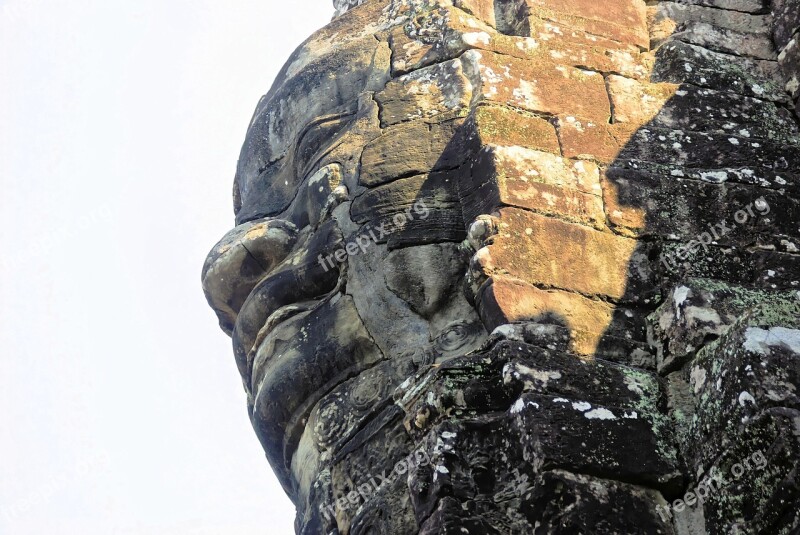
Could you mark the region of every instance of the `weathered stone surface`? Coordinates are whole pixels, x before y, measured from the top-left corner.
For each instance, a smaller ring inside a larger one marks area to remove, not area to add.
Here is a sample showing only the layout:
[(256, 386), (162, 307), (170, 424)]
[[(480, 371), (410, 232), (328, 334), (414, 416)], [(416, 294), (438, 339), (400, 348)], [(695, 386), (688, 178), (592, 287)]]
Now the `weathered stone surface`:
[[(705, 248), (710, 245), (735, 245), (743, 247), (757, 240), (760, 235), (769, 233), (775, 220), (797, 221), (800, 216), (800, 203), (774, 190), (749, 185), (727, 184), (727, 171), (703, 171), (704, 180), (686, 179), (679, 167), (668, 174), (655, 174), (633, 169), (612, 168), (607, 170), (603, 182), (606, 203), (611, 224), (642, 235), (655, 235), (670, 239), (681, 239), (695, 242), (694, 249)], [(632, 216), (627, 207), (647, 206), (646, 222)], [(786, 235), (796, 239), (800, 228), (786, 226)]]
[(524, 60), (487, 52), (473, 51), (466, 52), (463, 58), (476, 77), (477, 91), (483, 100), (545, 114), (557, 114), (567, 111), (566, 102), (570, 102), (569, 110), (579, 115), (601, 121), (607, 122), (610, 116), (608, 97), (602, 75), (598, 73), (567, 66), (555, 64), (549, 61)]
[(420, 119), (432, 122), (441, 122), (447, 119), (465, 116), (472, 97), (473, 85), (471, 80), (465, 75), (462, 61), (458, 58), (450, 61), (415, 71), (391, 81), (375, 97), (381, 108), (381, 123), (383, 127), (403, 122)]
[(796, 474), (800, 448), (796, 427), (799, 415), (796, 391), (800, 370), (799, 304), (763, 302), (746, 314), (721, 338), (704, 348), (697, 360), (687, 371), (689, 385), (696, 401), (691, 409), (693, 416), (686, 424), (686, 448), (688, 461), (694, 466), (717, 470), (722, 481), (720, 491), (712, 496), (706, 515), (708, 528), (728, 531), (736, 526), (762, 532), (789, 533), (800, 526), (797, 507), (792, 505), (797, 499)]
[(617, 76), (608, 76), (609, 92), (614, 110), (614, 121), (663, 128), (710, 133), (724, 133), (748, 137), (785, 141), (796, 141), (798, 133), (797, 123), (786, 109), (768, 101), (707, 89), (701, 89), (688, 84), (678, 86), (673, 84), (648, 84)]
[(432, 243), (444, 241), (461, 241), (465, 234), (461, 208), (455, 185), (458, 176), (457, 172), (445, 171), (399, 179), (390, 183), (367, 191), (354, 199), (351, 209), (352, 221), (359, 223), (370, 223), (369, 228), (377, 231), (370, 234), (378, 244), (387, 240), (391, 243), (404, 242), (410, 239), (417, 243)]
[(560, 155), (559, 141), (554, 126), (545, 118), (506, 107), (493, 105), (482, 105), (477, 107), (467, 124), (467, 134), (471, 140), (472, 150), (479, 151), (482, 147), (490, 145), (512, 147), (517, 147)]
[(478, 294), (477, 300), (481, 317), (489, 330), (503, 329), (499, 333), (507, 333), (507, 325), (522, 322), (532, 322), (565, 326), (569, 349), (577, 354), (596, 355), (622, 362), (632, 362), (641, 366), (652, 367), (645, 339), (641, 314), (624, 308), (618, 315), (615, 308), (601, 301), (587, 298), (574, 293), (557, 290), (542, 290), (522, 281), (505, 277), (494, 277), (483, 285)]
[[(623, 502), (638, 503), (645, 524), (665, 527), (657, 520), (651, 504), (649, 514), (644, 497), (651, 492), (631, 485), (571, 474), (571, 470), (548, 470), (547, 466), (582, 466), (581, 472), (604, 471), (617, 462), (631, 467), (630, 479), (638, 479), (637, 472), (644, 467), (633, 458), (646, 452), (648, 447), (635, 447), (629, 439), (627, 445), (615, 449), (608, 438), (614, 425), (651, 422), (638, 438), (659, 449), (667, 441), (668, 429), (664, 424), (661, 384), (653, 375), (610, 363), (588, 361), (515, 342), (501, 342), (485, 353), (451, 362), (417, 379), (434, 396), (420, 395), (414, 384), (405, 385), (398, 391), (399, 401), (412, 417), (405, 422), (412, 435), (422, 435), (432, 463), (412, 473), (411, 485), (418, 516), (439, 527), (446, 520), (457, 526), (492, 518), (499, 533), (527, 532), (555, 513), (549, 500), (531, 497), (542, 495), (553, 496), (552, 477), (569, 484), (560, 491), (566, 500), (575, 491), (590, 503), (608, 503), (607, 490)], [(674, 453), (667, 448), (659, 458), (664, 465), (650, 473), (663, 473), (654, 484), (669, 487), (680, 474), (674, 470)], [(552, 433), (552, 428), (563, 427), (605, 426), (603, 433), (574, 435), (584, 442), (578, 447), (567, 447), (569, 434)], [(504, 415), (476, 421), (469, 410), (480, 406)], [(435, 509), (436, 504), (450, 501), (473, 503), (472, 509)], [(497, 510), (497, 502), (512, 502), (514, 514), (506, 515)], [(580, 522), (590, 510), (581, 506), (569, 522)], [(618, 416), (601, 405), (603, 400), (615, 400)], [(639, 453), (623, 459), (626, 446)], [(647, 499), (658, 502), (660, 496), (655, 491)], [(585, 383), (576, 379), (583, 376), (595, 379)], [(503, 486), (493, 486), (491, 481), (506, 481)], [(609, 523), (622, 522), (601, 514)]]
[(472, 269), (487, 278), (497, 274), (504, 274), (535, 284), (617, 301), (628, 297), (635, 302), (646, 298), (645, 288), (652, 287), (652, 271), (646, 256), (637, 251), (637, 241), (520, 210), (509, 208), (500, 210), (500, 230), (488, 246), (478, 251), (472, 263)]
[(652, 507), (653, 503), (663, 504), (664, 500), (660, 495), (648, 489), (582, 475), (575, 475), (563, 470), (543, 473), (538, 481), (536, 494), (531, 496), (531, 502), (537, 504), (530, 515), (538, 520), (538, 525), (546, 532), (612, 533), (618, 530), (622, 533), (634, 533), (673, 534), (673, 528), (658, 516)]
[(341, 246), (341, 232), (333, 221), (329, 221), (313, 236), (306, 235), (301, 246), (297, 248), (272, 270), (264, 274), (258, 284), (253, 287), (237, 314), (233, 337), (234, 352), (245, 382), (250, 382), (252, 368), (253, 354), (266, 332), (290, 315), (302, 312), (312, 305), (308, 301), (325, 294), (334, 288), (339, 274), (318, 261), (319, 258), (330, 254)]
[(723, 167), (737, 167), (756, 166), (777, 171), (794, 172), (800, 164), (800, 146), (749, 137), (749, 132), (746, 128), (731, 134), (714, 134), (690, 132), (650, 127), (638, 130), (631, 138), (619, 155), (620, 159), (641, 160), (658, 164), (695, 168), (716, 169)]
[(798, 7), (796, 0), (697, 0), (644, 2), (640, 0), (335, 0), (335, 19), (298, 48), (256, 110), (241, 153), (233, 191), (237, 226), (213, 248), (202, 271), (204, 292), (232, 341), (254, 429), (276, 474), (297, 508), (296, 531), (304, 535), (660, 533), (674, 535), (745, 533), (789, 535), (800, 529), (798, 483), (800, 407), (800, 157)]
[(776, 54), (772, 40), (765, 34), (746, 33), (718, 27), (704, 22), (687, 22), (679, 27), (679, 31), (671, 37), (688, 43), (701, 46), (718, 52), (763, 60), (776, 60)]
[(741, 12), (757, 14), (762, 14), (767, 12), (764, 0), (687, 0), (684, 4), (706, 6), (736, 12)]
[(674, 24), (672, 30), (678, 25), (688, 22), (699, 22), (709, 24), (718, 28), (731, 30), (744, 33), (766, 35), (770, 33), (772, 25), (772, 17), (767, 15), (749, 13), (743, 10), (731, 10), (703, 5), (699, 2), (694, 3), (684, 2), (673, 2), (660, 2), (652, 8), (654, 20), (649, 21), (651, 26), (659, 25), (663, 20), (671, 20)]
[(607, 165), (616, 160), (620, 152), (633, 134), (641, 125), (640, 123), (618, 122), (611, 124), (589, 120), (571, 115), (560, 115), (556, 120), (556, 124), (563, 155), (569, 158), (592, 160), (598, 163)]
[(366, 0), (334, 0), (333, 4), (336, 10), (334, 17), (340, 16), (347, 12), (347, 11), (364, 3)]
[(239, 226), (230, 232), (216, 245), (206, 260), (202, 275), (204, 291), (213, 309), (217, 312), (221, 328), (228, 333), (232, 332), (237, 316), (244, 302), (261, 279), (289, 254), (297, 239), (298, 230), (294, 225), (281, 221), (258, 221)]
[(663, 345), (658, 345), (659, 357), (659, 367), (661, 371), (670, 371), (680, 367), (691, 356), (707, 343), (724, 335), (734, 323), (752, 308), (763, 302), (770, 302), (772, 306), (789, 306), (797, 300), (796, 292), (760, 291), (707, 279), (691, 279), (674, 289), (672, 293), (652, 316), (651, 339), (662, 341)]
[(594, 163), (579, 161), (571, 161), (549, 153), (525, 149), (517, 146), (503, 146), (485, 145), (470, 165), (469, 178), (461, 188), (462, 202), (471, 208), (465, 215), (471, 219), (483, 213), (491, 213), (503, 206), (511, 206), (523, 208), (549, 215), (554, 215), (597, 228), (604, 228), (605, 222), (600, 191), (599, 170)]
[[(451, 298), (463, 274), (463, 263), (458, 247), (454, 244), (437, 244), (416, 248), (406, 248), (394, 251), (387, 257), (385, 276), (388, 288), (411, 306), (412, 310), (425, 317), (429, 317), (441, 308), (442, 302)], [(430, 253), (431, 248), (440, 249), (435, 253)]]
[(652, 78), (653, 82), (687, 83), (701, 87), (734, 93), (777, 102), (786, 102), (786, 97), (782, 88), (776, 84), (773, 77), (777, 70), (772, 62), (761, 62), (728, 54), (723, 54), (679, 41), (671, 40), (658, 49)]
[[(561, 27), (536, 17), (522, 23), (518, 14), (524, 12), (528, 7), (510, 2), (489, 7), (483, 2), (472, 2), (467, 6), (463, 1), (455, 4), (462, 10), (445, 7), (424, 12), (412, 22), (414, 29), (410, 31), (400, 28), (393, 31), (390, 41), (393, 52), (393, 68), (396, 73), (404, 73), (460, 55), (468, 50), (475, 49), (523, 59), (546, 61), (602, 72), (615, 72), (636, 78), (646, 78), (651, 66), (651, 58), (630, 44), (610, 40), (572, 28), (563, 32)], [(424, 41), (416, 40), (420, 32), (425, 32)], [(501, 28), (500, 32), (494, 30), (499, 19)], [(437, 31), (429, 31), (433, 25)], [(501, 13), (498, 20), (496, 12)]]
[(359, 180), (363, 186), (374, 187), (391, 180), (408, 176), (457, 167), (466, 157), (466, 149), (462, 134), (458, 131), (463, 123), (457, 120), (441, 123), (430, 124), (420, 121), (399, 124), (386, 129), (383, 135), (366, 146), (361, 158), (361, 172)]
[(327, 389), (318, 389), (315, 384), (305, 383), (298, 384), (293, 378), (302, 375), (319, 374), (330, 388), (367, 369), (380, 360), (382, 356), (361, 323), (351, 298), (345, 296), (324, 302), (307, 313), (296, 316), (277, 325), (260, 344), (251, 366), (253, 401), (253, 415), (257, 423), (255, 429), (267, 453), (268, 459), (286, 486), (297, 492), (296, 484), (287, 484), (289, 476), (284, 467), (290, 461), (304, 428), (308, 413)]
[[(584, 400), (575, 401), (538, 395), (522, 395), (511, 409), (516, 416), (515, 426), (523, 436), (522, 457), (542, 470), (562, 469), (574, 473), (587, 474), (655, 487), (661, 490), (679, 490), (682, 476), (675, 465), (675, 452), (663, 449), (671, 438), (654, 435), (654, 423), (636, 411), (615, 406), (606, 406), (589, 403)], [(601, 437), (602, 439), (587, 444), (588, 437)]]
[(800, 27), (800, 3), (796, 0), (770, 0), (772, 15), (774, 20), (772, 29), (775, 42), (777, 49), (780, 50), (786, 46)]
[[(259, 105), (251, 122), (251, 128), (240, 155), (236, 183), (242, 203), (237, 212), (237, 220), (241, 222), (268, 215), (276, 215), (288, 206), (301, 180), (307, 175), (309, 166), (314, 164), (313, 157), (331, 145), (336, 136), (343, 131), (357, 108), (358, 96), (365, 91), (376, 90), (384, 85), (389, 78), (390, 49), (365, 31), (357, 37), (338, 42), (335, 46), (326, 41), (327, 32), (320, 32), (296, 52), (281, 75), (283, 82), (275, 86)], [(337, 71), (336, 80), (329, 76), (330, 68)]]
[(781, 51), (778, 58), (779, 62), (785, 81), (785, 90), (795, 101), (800, 95), (800, 33), (793, 38), (789, 42)]
[[(571, 2), (560, 2), (556, 0), (524, 0), (531, 17), (562, 24), (568, 28), (583, 30), (590, 34), (602, 36), (617, 42), (634, 44), (646, 49), (649, 44), (645, 21), (646, 17), (645, 2), (637, 0), (628, 1), (624, 0), (613, 0), (600, 4), (586, 0), (579, 0)], [(535, 27), (535, 23), (531, 22), (531, 28)]]

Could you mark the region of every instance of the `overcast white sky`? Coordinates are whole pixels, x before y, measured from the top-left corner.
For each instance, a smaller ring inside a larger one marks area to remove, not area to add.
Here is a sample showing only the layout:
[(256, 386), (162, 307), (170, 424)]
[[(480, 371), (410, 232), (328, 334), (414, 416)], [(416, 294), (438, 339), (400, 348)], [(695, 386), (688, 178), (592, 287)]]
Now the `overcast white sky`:
[(271, 472), (246, 417), (244, 396), (230, 349), (202, 295), (198, 277), (206, 252), (232, 226), (231, 189), (236, 160), (253, 108), (293, 49), (332, 16), (331, 0), (90, 0), (0, 0), (0, 371), (0, 534), (290, 534), (295, 513)]

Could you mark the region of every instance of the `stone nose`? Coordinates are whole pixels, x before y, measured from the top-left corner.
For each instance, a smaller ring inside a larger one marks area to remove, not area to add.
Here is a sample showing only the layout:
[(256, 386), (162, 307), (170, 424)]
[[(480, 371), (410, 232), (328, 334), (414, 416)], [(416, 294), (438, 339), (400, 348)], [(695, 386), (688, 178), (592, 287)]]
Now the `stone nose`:
[(229, 232), (212, 248), (205, 261), (202, 273), (202, 285), (207, 301), (217, 315), (221, 328), (231, 336), (240, 309), (256, 285), (290, 254), (298, 239), (298, 228), (290, 222), (280, 219), (264, 219), (239, 225)]

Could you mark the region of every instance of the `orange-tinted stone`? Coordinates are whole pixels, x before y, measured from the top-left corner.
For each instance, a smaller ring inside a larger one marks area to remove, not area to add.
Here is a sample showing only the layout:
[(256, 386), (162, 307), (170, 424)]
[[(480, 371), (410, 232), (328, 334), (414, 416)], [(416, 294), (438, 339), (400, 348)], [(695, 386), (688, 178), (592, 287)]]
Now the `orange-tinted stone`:
[(498, 274), (508, 275), (532, 284), (572, 291), (589, 296), (598, 296), (612, 300), (639, 300), (637, 288), (651, 286), (653, 275), (646, 258), (637, 253), (638, 241), (613, 234), (514, 208), (505, 208), (500, 211), (500, 230), (491, 243), (476, 254), (473, 268), (488, 278)]
[(590, 355), (594, 353), (601, 339), (612, 320), (614, 307), (602, 301), (590, 299), (575, 293), (552, 289), (544, 290), (521, 281), (502, 276), (493, 278), (484, 286), (479, 299), (479, 309), (483, 320), (490, 330), (509, 323), (540, 320), (547, 317), (550, 322), (556, 317), (571, 331), (571, 350), (579, 354)]
[(590, 162), (573, 161), (548, 153), (526, 149), (518, 146), (513, 147), (489, 145), (483, 147), (472, 167), (468, 193), (469, 201), (463, 204), (471, 208), (466, 218), (473, 218), (482, 213), (490, 213), (502, 206), (514, 206), (529, 209), (543, 214), (557, 216), (568, 220), (598, 228), (605, 228), (605, 223), (599, 181), (599, 171), (596, 165)]
[(563, 113), (574, 113), (599, 122), (607, 122), (610, 118), (610, 103), (602, 75), (569, 66), (557, 65), (549, 61), (524, 60), (492, 53), (473, 50), (466, 53), (462, 58), (465, 70), (473, 72), (472, 78), (481, 77), (475, 90), (484, 101), (512, 106), (535, 112), (556, 115)]

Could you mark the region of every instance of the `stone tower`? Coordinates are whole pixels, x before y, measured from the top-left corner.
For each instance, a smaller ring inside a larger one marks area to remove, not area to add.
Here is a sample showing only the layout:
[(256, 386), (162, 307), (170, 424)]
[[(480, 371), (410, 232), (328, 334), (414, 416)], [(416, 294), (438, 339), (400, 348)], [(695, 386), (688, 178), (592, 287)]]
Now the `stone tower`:
[(256, 109), (238, 163), (234, 189), (236, 227), (213, 248), (203, 269), (203, 288), (233, 346), (255, 430), (274, 471), (297, 507), (297, 534), (795, 534), (800, 532), (800, 123), (800, 0), (338, 0), (335, 18), (297, 49)]

